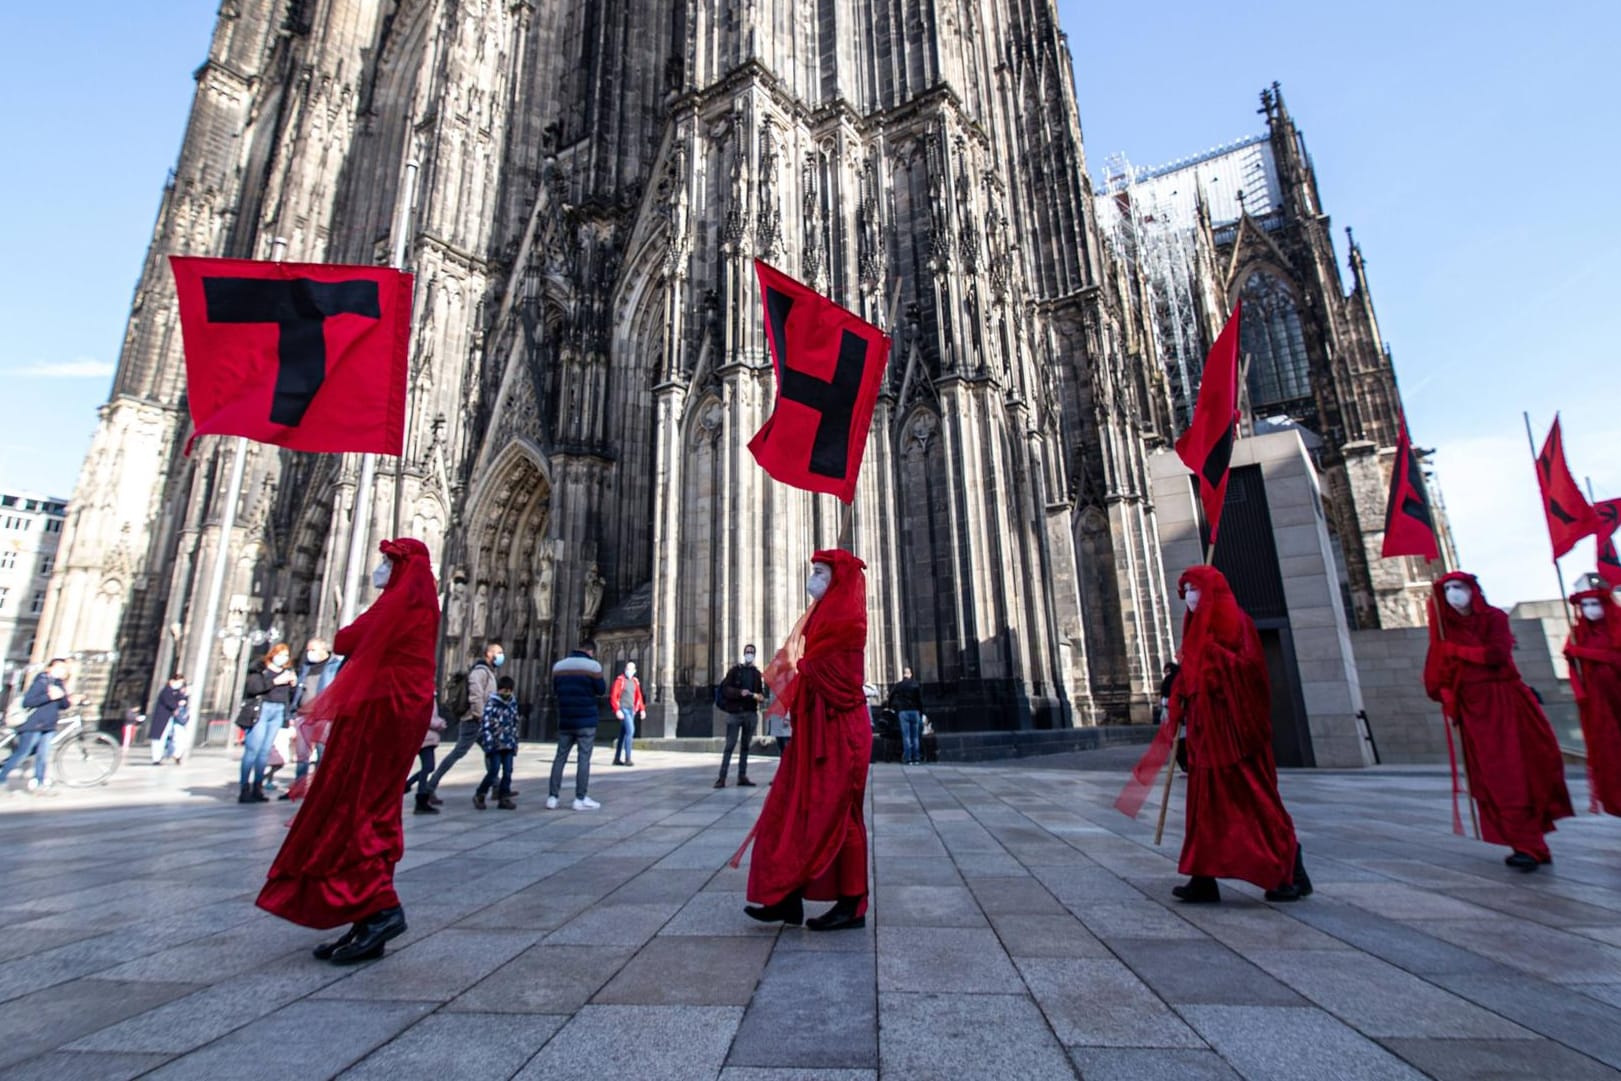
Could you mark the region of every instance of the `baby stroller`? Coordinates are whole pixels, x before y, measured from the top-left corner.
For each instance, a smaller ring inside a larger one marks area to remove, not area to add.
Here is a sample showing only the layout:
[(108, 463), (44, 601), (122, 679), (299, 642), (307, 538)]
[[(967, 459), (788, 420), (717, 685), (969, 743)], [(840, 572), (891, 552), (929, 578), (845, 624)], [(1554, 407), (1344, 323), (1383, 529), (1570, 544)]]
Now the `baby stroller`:
[(876, 743), (874, 757), (880, 762), (899, 762), (902, 757), (902, 743), (899, 720), (896, 711), (885, 707), (869, 706)]

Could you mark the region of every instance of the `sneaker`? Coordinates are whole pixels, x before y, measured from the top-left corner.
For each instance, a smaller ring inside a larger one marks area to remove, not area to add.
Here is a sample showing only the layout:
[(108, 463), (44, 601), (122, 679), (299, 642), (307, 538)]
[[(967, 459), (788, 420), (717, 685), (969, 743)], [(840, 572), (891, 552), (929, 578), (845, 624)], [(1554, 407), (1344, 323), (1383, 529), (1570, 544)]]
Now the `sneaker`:
[(443, 801), (435, 794), (428, 796), (428, 801), (432, 806), (437, 807), (443, 805)]
[(581, 797), (574, 800), (572, 806), (575, 811), (586, 811), (599, 809), (601, 805), (597, 802), (588, 797)]
[(559, 798), (556, 796), (548, 796), (546, 803), (546, 808), (549, 810), (557, 810), (559, 803)]
[(726, 780), (722, 778), (716, 781), (713, 786), (716, 789), (722, 789), (726, 787)]
[(755, 786), (755, 783), (745, 777), (740, 779), (736, 782), (738, 787), (751, 787)]
[(473, 796), (473, 804), (475, 808), (482, 811), (487, 808), (485, 793), (479, 792)]

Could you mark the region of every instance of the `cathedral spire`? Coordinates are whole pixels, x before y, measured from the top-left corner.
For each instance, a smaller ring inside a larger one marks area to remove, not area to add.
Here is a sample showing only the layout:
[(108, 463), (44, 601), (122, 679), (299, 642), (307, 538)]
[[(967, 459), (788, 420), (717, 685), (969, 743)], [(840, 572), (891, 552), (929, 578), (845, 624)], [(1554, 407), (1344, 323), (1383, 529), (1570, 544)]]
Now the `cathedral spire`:
[(1351, 227), (1345, 227), (1349, 251), (1348, 260), (1353, 280), (1352, 296), (1365, 320), (1370, 339), (1378, 348), (1383, 349), (1383, 339), (1380, 332), (1367, 278), (1365, 260), (1360, 246), (1355, 240)]

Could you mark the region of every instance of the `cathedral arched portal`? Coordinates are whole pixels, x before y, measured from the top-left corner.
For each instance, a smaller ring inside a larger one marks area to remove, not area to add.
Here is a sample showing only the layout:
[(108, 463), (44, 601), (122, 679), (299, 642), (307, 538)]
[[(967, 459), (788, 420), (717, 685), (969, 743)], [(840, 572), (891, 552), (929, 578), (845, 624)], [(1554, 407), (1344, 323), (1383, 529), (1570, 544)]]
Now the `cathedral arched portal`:
[[(555, 589), (560, 546), (552, 535), (552, 482), (546, 461), (534, 446), (517, 440), (501, 451), (475, 490), (467, 520), (465, 565), (449, 568), (444, 633), (446, 671), (466, 667), (491, 639), (502, 641), (507, 660), (501, 674), (514, 677), (520, 700), (527, 706), (543, 698), (555, 637)], [(538, 732), (539, 711), (531, 707), (528, 711), (532, 735)]]

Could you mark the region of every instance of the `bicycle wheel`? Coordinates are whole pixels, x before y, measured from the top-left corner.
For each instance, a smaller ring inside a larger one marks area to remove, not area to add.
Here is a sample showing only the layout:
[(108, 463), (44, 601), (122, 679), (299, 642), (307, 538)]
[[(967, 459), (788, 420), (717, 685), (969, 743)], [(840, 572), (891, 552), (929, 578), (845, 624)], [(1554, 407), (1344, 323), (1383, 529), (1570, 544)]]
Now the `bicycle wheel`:
[(83, 733), (62, 743), (57, 749), (54, 756), (55, 773), (58, 780), (67, 787), (86, 788), (103, 783), (118, 769), (121, 757), (121, 748), (116, 740), (104, 733)]

